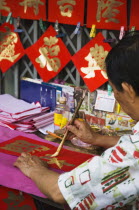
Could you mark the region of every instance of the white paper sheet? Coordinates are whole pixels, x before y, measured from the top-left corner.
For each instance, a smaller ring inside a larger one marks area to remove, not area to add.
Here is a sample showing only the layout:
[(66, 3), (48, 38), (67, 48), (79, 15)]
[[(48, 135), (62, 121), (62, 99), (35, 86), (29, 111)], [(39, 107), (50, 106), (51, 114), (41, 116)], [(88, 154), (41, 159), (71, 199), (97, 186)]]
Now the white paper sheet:
[(109, 112), (113, 112), (114, 110), (115, 102), (115, 98), (113, 93), (112, 91), (111, 96), (110, 94), (109, 96), (107, 91), (100, 90), (97, 90), (97, 96), (95, 105), (95, 109)]

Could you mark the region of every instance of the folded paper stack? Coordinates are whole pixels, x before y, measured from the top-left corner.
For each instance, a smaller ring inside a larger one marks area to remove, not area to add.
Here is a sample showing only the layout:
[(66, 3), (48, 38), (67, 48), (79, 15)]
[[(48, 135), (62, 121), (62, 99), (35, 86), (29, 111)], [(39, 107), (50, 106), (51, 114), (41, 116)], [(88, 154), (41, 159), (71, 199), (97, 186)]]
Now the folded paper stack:
[(50, 108), (48, 107), (42, 107), (40, 103), (39, 102), (35, 103), (30, 103), (23, 101), (25, 100), (18, 99), (8, 94), (2, 94), (4, 95), (0, 95), (0, 125), (5, 127), (9, 127), (10, 129), (22, 131), (27, 132), (33, 132), (39, 129), (40, 128), (50, 124), (53, 123), (54, 113), (52, 112), (50, 112)]

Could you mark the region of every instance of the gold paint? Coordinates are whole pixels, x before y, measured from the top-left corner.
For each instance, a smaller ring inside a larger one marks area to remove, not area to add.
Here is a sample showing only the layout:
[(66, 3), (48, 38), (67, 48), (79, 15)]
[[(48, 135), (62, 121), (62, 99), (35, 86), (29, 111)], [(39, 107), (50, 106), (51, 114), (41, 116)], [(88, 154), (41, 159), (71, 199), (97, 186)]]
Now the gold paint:
[(19, 5), (24, 6), (24, 13), (28, 12), (27, 11), (28, 6), (29, 7), (33, 7), (34, 9), (34, 14), (37, 15), (38, 15), (39, 11), (39, 5), (44, 5), (43, 1), (42, 3), (41, 0), (24, 0), (24, 1), (19, 3)]
[(43, 68), (46, 66), (48, 71), (52, 71), (57, 72), (59, 69), (61, 65), (61, 62), (59, 58), (53, 56), (58, 56), (59, 52), (60, 52), (60, 48), (59, 45), (56, 45), (58, 41), (59, 40), (55, 37), (50, 36), (50, 38), (46, 37), (44, 39), (44, 45), (45, 45), (44, 47), (40, 47), (39, 49), (40, 55), (35, 61), (40, 64), (40, 67)]
[(59, 38), (50, 36), (50, 38), (46, 37), (44, 37), (44, 44), (50, 47), (53, 45), (56, 45), (58, 41), (58, 39)]
[(44, 146), (39, 146), (39, 148), (35, 149), (30, 153), (33, 154), (37, 152), (42, 152), (50, 150), (48, 147)]
[(106, 19), (105, 21), (106, 23), (110, 22), (119, 23), (119, 20), (114, 17), (119, 13), (119, 11), (117, 7), (122, 6), (120, 5), (124, 4), (123, 2), (115, 0), (99, 0), (97, 1), (98, 3), (97, 11), (96, 15), (96, 19), (98, 23), (99, 22), (101, 21), (101, 17)]
[(16, 58), (21, 54), (19, 53), (15, 55), (15, 45), (18, 41), (18, 37), (17, 37), (16, 33), (9, 31), (9, 29), (7, 28), (5, 29), (8, 31), (4, 32), (0, 32), (0, 61), (5, 60), (10, 60), (8, 61), (13, 62), (17, 59)]
[(0, 0), (0, 11), (3, 10), (10, 12), (10, 7), (6, 6), (7, 4), (6, 0)]
[(94, 47), (90, 48), (90, 52), (89, 53), (85, 58), (86, 61), (88, 61), (88, 67), (83, 67), (82, 66), (81, 71), (87, 75), (83, 78), (94, 78), (95, 76), (95, 71), (98, 70), (101, 72), (102, 76), (106, 79), (108, 78), (106, 72), (105, 68), (105, 64), (104, 61), (108, 53), (108, 51), (105, 51), (103, 46), (98, 46), (98, 44), (94, 44), (96, 45)]
[(19, 140), (21, 139), (15, 141), (15, 142), (8, 144), (3, 147), (0, 148), (10, 151), (12, 151), (20, 153), (25, 152), (30, 152), (38, 149), (42, 146), (40, 145), (34, 144), (26, 141), (24, 140)]
[(55, 164), (61, 169), (64, 165), (71, 166), (76, 166), (73, 164), (71, 164), (67, 162), (64, 160), (57, 160), (59, 159), (55, 157), (53, 158), (50, 157), (50, 154), (46, 154), (45, 156), (41, 156), (40, 158), (46, 159), (48, 164), (51, 164), (49, 165), (54, 164)]
[(72, 17), (73, 9), (73, 5), (76, 5), (76, 1), (74, 0), (58, 0), (57, 3), (59, 6), (60, 12), (62, 16)]

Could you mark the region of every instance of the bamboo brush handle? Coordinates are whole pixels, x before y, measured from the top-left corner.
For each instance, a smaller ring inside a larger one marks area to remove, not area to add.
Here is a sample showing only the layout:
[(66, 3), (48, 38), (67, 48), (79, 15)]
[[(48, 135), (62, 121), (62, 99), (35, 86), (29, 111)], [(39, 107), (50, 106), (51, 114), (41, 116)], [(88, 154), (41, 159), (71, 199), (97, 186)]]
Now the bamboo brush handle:
[[(70, 124), (71, 126), (74, 122), (74, 121), (76, 118), (78, 112), (85, 97), (86, 90), (85, 93), (84, 93), (82, 98), (80, 100), (76, 108), (75, 112), (72, 117)], [(59, 154), (66, 139), (68, 134), (68, 130), (66, 130), (66, 131), (63, 138), (62, 139), (62, 140), (57, 149), (57, 151), (50, 157), (55, 157), (59, 155)]]

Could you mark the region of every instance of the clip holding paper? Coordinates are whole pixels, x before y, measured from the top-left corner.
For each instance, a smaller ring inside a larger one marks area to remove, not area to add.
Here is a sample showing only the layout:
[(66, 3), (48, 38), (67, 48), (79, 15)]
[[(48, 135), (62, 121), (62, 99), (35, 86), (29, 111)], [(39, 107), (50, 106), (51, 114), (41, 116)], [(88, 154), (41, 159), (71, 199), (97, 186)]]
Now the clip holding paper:
[(60, 30), (59, 28), (59, 24), (57, 19), (54, 25), (54, 28), (57, 33), (58, 34)]
[(14, 32), (20, 33), (24, 32), (22, 31), (24, 30), (18, 27), (21, 27), (20, 21), (20, 17), (17, 17), (16, 22), (15, 28)]
[(111, 96), (112, 90), (112, 88), (110, 84), (107, 85), (108, 96)]
[(119, 40), (121, 40), (125, 34), (124, 27), (125, 26), (121, 26), (119, 38)]
[(133, 36), (136, 29), (135, 25), (134, 27), (133, 25), (130, 31), (130, 33), (131, 31)]
[(80, 32), (80, 22), (78, 22), (76, 27), (74, 31), (74, 34), (79, 34)]
[(103, 42), (106, 43), (111, 43), (116, 41), (116, 39), (103, 39)]
[(15, 29), (14, 32), (18, 33), (22, 33), (24, 31), (21, 29)]
[(96, 25), (93, 24), (91, 29), (89, 37), (90, 36), (91, 37), (95, 37), (96, 35)]
[(12, 12), (10, 12), (7, 17), (6, 22), (7, 24), (9, 22), (12, 16)]
[(44, 26), (43, 21), (41, 18), (39, 21), (39, 25), (42, 31), (45, 32), (46, 30), (46, 26)]
[(119, 103), (117, 105), (117, 114), (119, 114), (121, 109), (121, 107)]
[(66, 34), (64, 33), (59, 33), (61, 34), (57, 34), (56, 37), (58, 38), (66, 36)]

